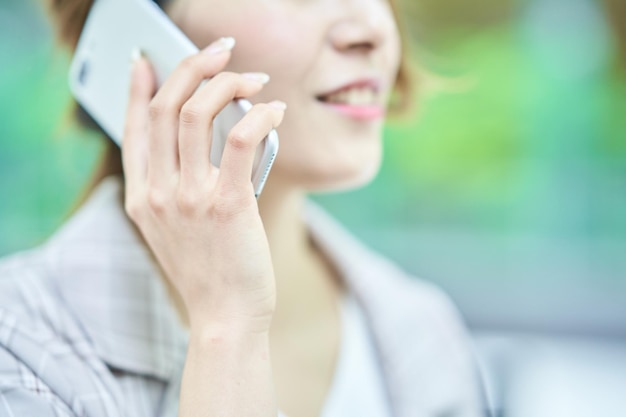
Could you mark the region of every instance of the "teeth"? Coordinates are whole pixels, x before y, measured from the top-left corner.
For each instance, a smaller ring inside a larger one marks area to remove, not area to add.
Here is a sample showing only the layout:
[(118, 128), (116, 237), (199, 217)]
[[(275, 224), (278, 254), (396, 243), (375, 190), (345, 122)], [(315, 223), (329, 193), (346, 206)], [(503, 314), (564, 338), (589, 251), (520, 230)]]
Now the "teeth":
[(376, 93), (370, 88), (354, 88), (347, 90), (328, 96), (326, 100), (327, 102), (337, 104), (345, 104), (359, 106), (371, 105), (376, 104)]

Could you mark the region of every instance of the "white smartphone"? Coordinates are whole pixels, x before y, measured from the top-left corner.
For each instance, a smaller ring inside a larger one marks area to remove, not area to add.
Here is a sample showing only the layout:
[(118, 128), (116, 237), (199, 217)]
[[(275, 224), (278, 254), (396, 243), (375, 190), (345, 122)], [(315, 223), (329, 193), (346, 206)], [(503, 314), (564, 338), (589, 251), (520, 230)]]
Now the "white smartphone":
[[(181, 60), (200, 51), (152, 0), (95, 0), (89, 13), (70, 66), (69, 77), (70, 90), (77, 101), (113, 140), (120, 146), (124, 129), (129, 92), (131, 55), (134, 49), (138, 47), (149, 60), (154, 68), (159, 87), (181, 61)], [(226, 139), (233, 126), (251, 109), (252, 105), (247, 99), (236, 99), (229, 104), (215, 117), (211, 150), (211, 163), (219, 167)], [(251, 178), (256, 196), (260, 195), (278, 150), (278, 135), (273, 129), (264, 139), (257, 150)]]

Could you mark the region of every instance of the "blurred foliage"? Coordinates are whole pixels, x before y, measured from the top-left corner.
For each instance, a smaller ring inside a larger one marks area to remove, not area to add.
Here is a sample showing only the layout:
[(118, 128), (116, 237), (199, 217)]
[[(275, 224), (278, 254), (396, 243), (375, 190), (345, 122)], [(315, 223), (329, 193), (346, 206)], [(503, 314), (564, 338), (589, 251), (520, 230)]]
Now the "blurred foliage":
[(453, 42), (466, 36), (470, 36), (486, 28), (508, 25), (519, 17), (520, 10), (524, 2), (520, 0), (476, 0), (472, 1), (460, 0), (401, 0), (400, 2), (405, 18), (405, 23), (414, 41), (434, 47), (442, 43), (451, 41)]
[[(622, 185), (626, 156), (624, 82), (623, 73), (617, 68), (619, 45), (623, 45), (623, 4), (618, 0), (604, 0), (615, 28), (612, 39), (606, 41), (600, 32), (579, 34), (555, 29), (533, 22), (533, 5), (540, 1), (450, 0), (404, 0), (402, 16), (414, 41), (412, 49), (419, 87), (418, 116), (391, 121), (386, 128), (386, 162), (379, 178), (368, 188), (345, 195), (318, 198), (346, 215), (355, 227), (377, 221), (382, 223), (437, 224), (476, 227), (502, 233), (532, 228), (560, 230), (554, 227), (558, 210), (535, 208), (573, 190), (589, 200), (585, 218), (561, 226), (560, 232), (579, 234), (602, 233), (625, 237), (624, 201), (615, 195)], [(70, 100), (64, 78), (69, 57), (54, 48), (47, 36), (49, 32), (35, 3), (29, 2), (4, 9), (4, 16), (14, 36), (3, 36), (0, 45), (4, 63), (0, 69), (2, 154), (2, 189), (13, 198), (10, 204), (3, 204), (3, 225), (9, 237), (0, 244), (0, 252), (32, 244), (56, 227), (95, 161), (100, 145), (93, 135), (73, 127), (64, 115)], [(569, 191), (558, 188), (575, 166), (585, 166), (582, 182), (566, 185)], [(347, 215), (354, 201), (367, 200), (373, 209), (356, 217)], [(567, 72), (590, 57), (599, 63), (581, 76)], [(581, 46), (591, 50), (607, 49), (607, 57), (577, 53)], [(526, 205), (538, 213), (534, 216), (520, 215)], [(564, 15), (555, 24), (578, 18), (575, 14)], [(34, 25), (42, 25), (34, 34), (28, 28)], [(26, 187), (38, 190), (32, 193), (20, 192)], [(28, 225), (29, 234), (16, 233)], [(19, 138), (18, 145), (7, 138)], [(558, 6), (560, 0), (549, 0)]]
[(0, 187), (2, 198), (0, 202), (0, 254), (32, 246), (42, 241), (65, 219), (85, 182), (87, 174), (97, 159), (100, 142), (93, 139), (93, 135), (78, 130), (69, 123), (67, 112), (69, 101), (68, 89), (65, 83), (68, 59), (65, 54), (53, 48), (36, 6), (27, 2), (11, 4), (13, 8), (0, 8), (0, 92)]

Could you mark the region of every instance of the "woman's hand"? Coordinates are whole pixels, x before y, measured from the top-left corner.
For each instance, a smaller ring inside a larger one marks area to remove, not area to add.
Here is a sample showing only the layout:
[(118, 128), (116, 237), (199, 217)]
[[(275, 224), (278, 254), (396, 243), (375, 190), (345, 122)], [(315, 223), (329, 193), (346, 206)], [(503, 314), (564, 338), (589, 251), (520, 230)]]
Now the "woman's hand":
[[(179, 416), (276, 417), (277, 410), (269, 350), (269, 329), (275, 306), (275, 281), (267, 239), (259, 214), (251, 179), (252, 167), (257, 144), (283, 119), (284, 103), (256, 104), (229, 134), (219, 169), (211, 165), (210, 156), (213, 118), (234, 98), (247, 97), (260, 91), (268, 76), (220, 72), (229, 60), (233, 41), (222, 39), (203, 51), (183, 61), (155, 94), (155, 78), (148, 62), (140, 58), (133, 66), (130, 98), (122, 147), (126, 186), (126, 211), (139, 228), (168, 278), (181, 296), (186, 307), (191, 327), (189, 342), (179, 401)], [(203, 80), (211, 78), (197, 91)]]
[[(135, 60), (132, 71), (131, 90), (122, 148), (126, 187), (126, 212), (139, 228), (165, 273), (184, 301), (191, 327), (217, 327), (240, 328), (247, 332), (268, 332), (275, 305), (275, 280), (267, 238), (259, 214), (251, 179), (254, 156), (257, 146), (270, 131), (281, 123), (285, 108), (284, 103), (256, 104), (231, 131), (226, 143), (220, 169), (210, 164), (210, 153), (213, 119), (232, 99), (248, 97), (259, 92), (268, 78), (265, 74), (240, 74), (222, 71), (228, 62), (234, 41), (225, 37), (211, 45), (200, 53), (186, 58), (156, 92), (156, 79), (148, 61), (142, 58)], [(211, 79), (198, 90), (198, 86), (206, 79)]]

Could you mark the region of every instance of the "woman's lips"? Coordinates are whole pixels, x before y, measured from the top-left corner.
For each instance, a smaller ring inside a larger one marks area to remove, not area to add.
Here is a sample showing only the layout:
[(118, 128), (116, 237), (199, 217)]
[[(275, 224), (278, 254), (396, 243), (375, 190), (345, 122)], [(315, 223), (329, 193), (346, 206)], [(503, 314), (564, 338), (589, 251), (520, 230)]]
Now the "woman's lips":
[(385, 107), (380, 103), (381, 83), (377, 78), (363, 78), (342, 85), (327, 92), (316, 96), (317, 100), (323, 105), (332, 110), (356, 120), (365, 121), (370, 121), (380, 119), (384, 117), (386, 113)]
[(339, 113), (354, 119), (364, 121), (371, 121), (384, 118), (386, 112), (384, 107), (377, 105), (356, 105), (320, 102), (325, 106)]
[(363, 78), (344, 83), (343, 85), (333, 88), (329, 91), (318, 95), (318, 97), (325, 97), (333, 95), (343, 91), (346, 91), (352, 89), (358, 89), (367, 88), (373, 90), (377, 94), (381, 90), (382, 84), (380, 80), (376, 78)]

